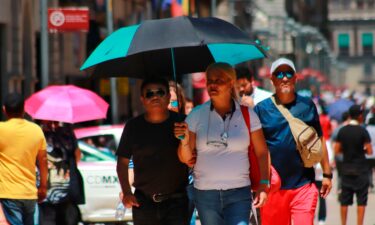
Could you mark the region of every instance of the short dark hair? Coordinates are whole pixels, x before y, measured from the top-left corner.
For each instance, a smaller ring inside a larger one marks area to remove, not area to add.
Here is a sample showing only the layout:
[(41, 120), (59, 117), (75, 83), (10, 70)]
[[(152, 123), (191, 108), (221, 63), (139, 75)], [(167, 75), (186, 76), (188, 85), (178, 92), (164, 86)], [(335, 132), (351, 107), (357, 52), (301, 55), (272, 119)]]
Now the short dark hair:
[(349, 113), (351, 118), (353, 119), (357, 119), (359, 116), (363, 114), (363, 108), (359, 105), (352, 105), (349, 109)]
[(242, 79), (244, 78), (250, 81), (253, 77), (253, 72), (249, 69), (246, 67), (237, 67), (236, 69), (235, 67), (237, 77), (237, 81), (238, 79)]
[(344, 111), (346, 112), (342, 113), (341, 122), (348, 120), (350, 116), (348, 111)]
[(23, 96), (17, 93), (11, 93), (6, 95), (4, 105), (6, 112), (8, 115), (9, 116), (15, 117), (19, 117), (23, 115), (24, 111), (24, 100)]
[(159, 84), (165, 87), (165, 88), (168, 94), (170, 90), (169, 87), (169, 83), (165, 78), (159, 77), (152, 77), (144, 79), (141, 85), (141, 89), (140, 90), (142, 95), (145, 87), (150, 84)]

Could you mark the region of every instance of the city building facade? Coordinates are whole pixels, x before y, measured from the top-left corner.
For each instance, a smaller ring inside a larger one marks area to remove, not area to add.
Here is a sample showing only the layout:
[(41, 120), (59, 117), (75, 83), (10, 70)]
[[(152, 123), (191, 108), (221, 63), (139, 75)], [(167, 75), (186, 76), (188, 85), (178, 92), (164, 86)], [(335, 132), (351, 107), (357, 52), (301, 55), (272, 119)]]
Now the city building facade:
[(375, 74), (375, 47), (374, 43), (375, 29), (375, 0), (331, 0), (329, 3), (329, 26), (332, 33), (331, 38), (332, 49), (339, 59), (347, 64), (347, 68), (342, 75), (345, 77), (344, 81), (348, 88), (352, 90), (356, 90), (364, 92), (368, 94), (374, 94)]

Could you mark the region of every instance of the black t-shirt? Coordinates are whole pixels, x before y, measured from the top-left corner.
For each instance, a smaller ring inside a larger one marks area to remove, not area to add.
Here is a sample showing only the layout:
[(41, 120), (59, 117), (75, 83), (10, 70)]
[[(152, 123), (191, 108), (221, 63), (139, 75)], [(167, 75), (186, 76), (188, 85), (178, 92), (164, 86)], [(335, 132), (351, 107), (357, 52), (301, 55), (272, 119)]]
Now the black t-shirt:
[(347, 165), (356, 165), (360, 168), (366, 169), (366, 160), (364, 148), (364, 144), (371, 142), (370, 136), (366, 129), (361, 126), (357, 125), (353, 125), (349, 124), (341, 128), (337, 136), (337, 141), (340, 142), (343, 155), (343, 163)]
[(177, 155), (177, 151), (179, 144), (179, 140), (174, 135), (174, 123), (178, 121), (183, 121), (186, 116), (171, 111), (168, 119), (161, 123), (151, 123), (146, 121), (143, 114), (128, 121), (124, 129), (117, 152), (118, 157), (132, 158), (134, 165), (134, 187), (146, 194), (151, 195), (157, 193), (168, 194), (170, 193), (183, 192), (188, 182), (188, 169), (186, 165), (180, 162)]

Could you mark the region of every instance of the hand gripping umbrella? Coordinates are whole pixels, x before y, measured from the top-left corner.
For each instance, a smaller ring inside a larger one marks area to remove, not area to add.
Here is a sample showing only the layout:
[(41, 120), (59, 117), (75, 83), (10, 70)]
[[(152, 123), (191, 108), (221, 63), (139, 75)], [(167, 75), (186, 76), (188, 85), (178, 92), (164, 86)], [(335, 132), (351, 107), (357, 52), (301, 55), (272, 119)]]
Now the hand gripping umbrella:
[(81, 68), (81, 70), (89, 69), (89, 73), (94, 76), (107, 77), (115, 77), (122, 76), (142, 79), (151, 76), (160, 76), (176, 79), (177, 75), (199, 72), (205, 71), (208, 65), (215, 62), (224, 62), (234, 65), (249, 60), (264, 58), (266, 54), (260, 45), (250, 40), (248, 35), (232, 24), (217, 18), (206, 18), (177, 17), (157, 20), (147, 20), (138, 25), (131, 26), (119, 29), (106, 38), (92, 53), (85, 62)]

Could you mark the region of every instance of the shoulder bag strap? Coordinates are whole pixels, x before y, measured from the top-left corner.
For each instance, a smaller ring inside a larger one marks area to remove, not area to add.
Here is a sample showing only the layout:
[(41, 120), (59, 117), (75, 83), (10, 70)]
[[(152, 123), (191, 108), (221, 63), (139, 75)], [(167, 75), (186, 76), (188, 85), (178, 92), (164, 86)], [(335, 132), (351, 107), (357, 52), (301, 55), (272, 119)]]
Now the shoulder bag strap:
[(288, 122), (289, 123), (291, 123), (291, 121), (294, 117), (295, 118), (290, 112), (287, 108), (280, 103), (279, 104), (275, 98), (275, 96), (271, 96), (271, 99), (272, 101), (276, 107)]
[(249, 138), (250, 142), (248, 148), (248, 154), (250, 165), (250, 174), (251, 186), (252, 190), (257, 190), (258, 186), (259, 186), (260, 176), (259, 164), (257, 160), (251, 138), (251, 136), (250, 115), (248, 107), (244, 106), (241, 105), (241, 111), (247, 127), (248, 127)]

